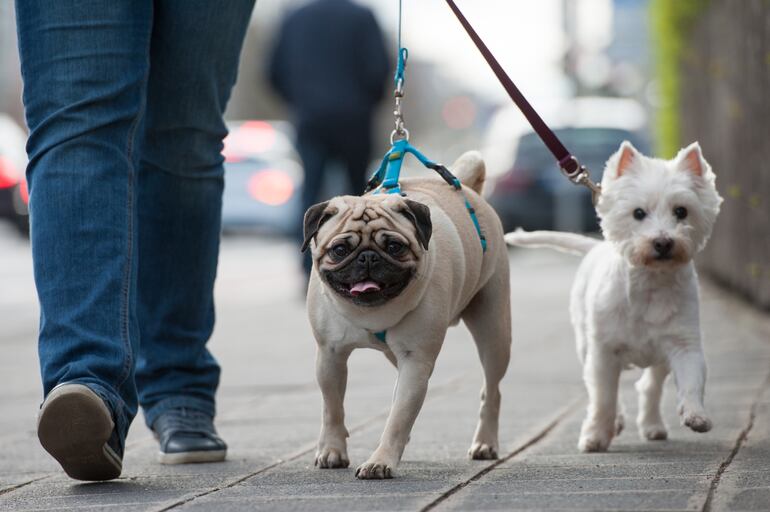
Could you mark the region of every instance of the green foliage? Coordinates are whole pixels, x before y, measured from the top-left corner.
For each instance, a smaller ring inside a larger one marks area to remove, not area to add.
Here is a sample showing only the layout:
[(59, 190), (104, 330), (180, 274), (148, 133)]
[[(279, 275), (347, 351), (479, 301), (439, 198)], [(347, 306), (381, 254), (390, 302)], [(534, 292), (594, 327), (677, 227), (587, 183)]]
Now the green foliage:
[(662, 157), (672, 157), (680, 146), (679, 96), (680, 88), (681, 58), (687, 49), (686, 42), (690, 29), (700, 13), (707, 7), (710, 0), (651, 0), (651, 15), (658, 81), (660, 89), (661, 103), (656, 122), (656, 141), (658, 154)]

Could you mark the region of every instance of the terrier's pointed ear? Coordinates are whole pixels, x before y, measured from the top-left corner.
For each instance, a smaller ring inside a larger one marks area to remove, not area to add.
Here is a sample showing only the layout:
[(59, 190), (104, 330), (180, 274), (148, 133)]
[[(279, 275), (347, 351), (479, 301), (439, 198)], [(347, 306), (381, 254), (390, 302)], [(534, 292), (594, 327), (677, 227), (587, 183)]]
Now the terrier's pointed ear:
[(697, 176), (703, 176), (708, 165), (702, 155), (702, 151), (698, 142), (696, 141), (680, 151), (675, 158), (678, 169), (691, 173)]
[(407, 199), (405, 201), (405, 208), (400, 212), (411, 221), (415, 228), (417, 238), (423, 249), (427, 250), (432, 233), (432, 226), (430, 210), (425, 204)]
[(621, 145), (619, 149), (610, 160), (614, 165), (615, 177), (620, 177), (632, 168), (638, 161), (639, 157), (639, 153), (636, 149), (630, 142), (626, 140)]
[(304, 240), (301, 249), (301, 253), (306, 251), (310, 242), (315, 236), (323, 223), (337, 212), (327, 208), (330, 201), (326, 201), (312, 206), (306, 211), (304, 218)]

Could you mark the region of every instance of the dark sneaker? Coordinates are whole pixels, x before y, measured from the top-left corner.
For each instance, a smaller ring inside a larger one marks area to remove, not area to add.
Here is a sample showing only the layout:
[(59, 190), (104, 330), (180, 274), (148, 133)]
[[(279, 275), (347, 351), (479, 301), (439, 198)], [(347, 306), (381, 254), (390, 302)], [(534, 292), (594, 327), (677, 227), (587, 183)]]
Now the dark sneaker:
[(161, 414), (151, 426), (160, 444), (160, 450), (158, 459), (161, 464), (174, 464), (212, 462), (224, 461), (226, 455), (227, 445), (216, 433), (213, 423), (213, 418), (207, 414), (193, 409), (183, 408), (173, 408)]
[(117, 434), (110, 409), (98, 395), (84, 384), (64, 383), (55, 387), (49, 394), (40, 409), (37, 426), (38, 437), (43, 448), (57, 460), (67, 474), (74, 479), (90, 481), (108, 480), (117, 478), (121, 474), (123, 450)]

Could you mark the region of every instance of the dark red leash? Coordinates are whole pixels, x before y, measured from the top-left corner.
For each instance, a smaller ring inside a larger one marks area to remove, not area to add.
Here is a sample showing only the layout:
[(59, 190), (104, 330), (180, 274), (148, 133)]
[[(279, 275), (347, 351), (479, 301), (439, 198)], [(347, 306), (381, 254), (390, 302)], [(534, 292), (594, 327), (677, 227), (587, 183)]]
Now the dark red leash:
[(579, 163), (576, 157), (572, 155), (534, 109), (514, 83), (456, 5), (453, 0), (445, 0), (479, 50), (508, 94), (524, 115), (534, 130), (556, 159), (560, 168), (566, 177), (576, 184), (584, 185), (592, 191), (593, 197), (595, 203), (600, 192), (599, 186), (591, 181), (589, 171)]

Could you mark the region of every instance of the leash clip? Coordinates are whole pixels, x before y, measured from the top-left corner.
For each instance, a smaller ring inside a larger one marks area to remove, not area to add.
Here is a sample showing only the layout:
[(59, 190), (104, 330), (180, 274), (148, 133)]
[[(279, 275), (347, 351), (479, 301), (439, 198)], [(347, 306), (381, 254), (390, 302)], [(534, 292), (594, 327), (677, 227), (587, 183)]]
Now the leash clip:
[[(581, 165), (575, 156), (571, 155), (567, 158), (559, 162), (559, 166), (562, 174), (570, 180), (574, 184), (584, 186), (590, 190), (592, 195), (592, 202), (595, 207), (601, 193), (601, 188), (600, 184), (593, 182), (590, 178), (590, 172), (585, 166)], [(569, 168), (572, 167), (568, 164), (573, 164), (574, 170), (570, 172)]]
[(395, 124), (395, 128), (392, 132), (390, 138), (391, 144), (399, 140), (409, 140), (409, 132), (406, 128), (402, 110), (402, 101), (404, 96), (405, 74), (406, 65), (408, 57), (408, 50), (400, 47), (397, 68), (394, 79), (395, 86), (394, 95), (395, 107), (393, 112)]
[(390, 138), (391, 144), (398, 140), (409, 140), (409, 132), (405, 126), (405, 122), (402, 110), (402, 100), (404, 96), (404, 81), (403, 77), (397, 79), (394, 94), (395, 105), (393, 113), (394, 116), (395, 128), (392, 132)]

